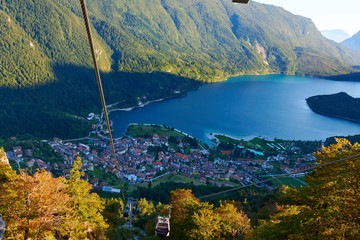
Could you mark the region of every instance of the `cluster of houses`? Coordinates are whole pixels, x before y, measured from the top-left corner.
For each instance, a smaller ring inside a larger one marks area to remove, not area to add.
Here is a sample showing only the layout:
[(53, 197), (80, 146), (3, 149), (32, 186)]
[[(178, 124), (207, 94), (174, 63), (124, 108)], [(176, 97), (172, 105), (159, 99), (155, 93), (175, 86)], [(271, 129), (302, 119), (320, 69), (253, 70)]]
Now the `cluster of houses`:
[(294, 159), (284, 154), (280, 154), (276, 156), (268, 157), (267, 160), (257, 159), (258, 160), (250, 159), (237, 159), (239, 164), (244, 171), (250, 174), (260, 174), (260, 175), (264, 173), (264, 171), (267, 173), (271, 173), (275, 166), (279, 165), (281, 172), (276, 173), (292, 173), (307, 169), (310, 167), (310, 163), (314, 164), (316, 159), (313, 155), (309, 154)]
[(50, 167), (47, 163), (40, 159), (36, 158), (33, 157), (33, 154), (31, 149), (23, 149), (22, 146), (15, 146), (11, 152), (7, 152), (7, 157), (8, 155), (9, 159), (16, 160), (25, 160), (25, 163), (26, 167), (31, 168), (35, 165), (35, 162), (37, 164), (37, 168), (41, 169), (40, 170), (44, 169), (50, 171)]
[[(60, 139), (56, 138), (52, 141), (48, 142), (52, 149), (61, 156), (62, 163), (47, 163), (40, 159), (31, 158), (32, 154), (29, 149), (23, 151), (21, 147), (13, 147), (14, 157), (21, 158), (24, 154), (30, 157), (26, 164), (27, 167), (36, 167), (50, 171), (56, 170), (57, 173), (66, 176), (70, 173), (71, 167), (75, 159), (79, 156), (82, 158), (82, 169), (85, 173), (84, 179), (88, 181), (96, 188), (102, 189), (106, 186), (105, 179), (90, 178), (87, 171), (92, 171), (96, 168), (102, 169), (109, 174), (116, 174), (119, 168), (120, 176), (124, 181), (131, 183), (138, 183), (151, 181), (157, 176), (164, 173), (178, 174), (196, 179), (198, 181), (219, 186), (228, 186), (230, 181), (240, 183), (244, 185), (255, 180), (253, 176), (266, 172), (274, 168), (274, 165), (280, 165), (281, 170), (288, 173), (308, 168), (307, 162), (311, 162), (315, 161), (315, 157), (310, 154), (291, 161), (285, 154), (269, 157), (265, 160), (244, 159), (224, 159), (219, 157), (212, 161), (208, 160), (210, 156), (209, 152), (196, 148), (191, 149), (188, 144), (183, 142), (181, 137), (177, 138), (176, 147), (169, 143), (168, 137), (164, 136), (160, 137), (155, 133), (151, 138), (136, 138), (129, 136), (124, 137), (114, 140), (114, 144), (116, 156), (116, 160), (114, 159), (112, 149), (110, 144), (104, 140), (99, 140), (91, 142), (87, 144), (79, 143), (64, 142)], [(224, 151), (222, 153), (225, 158), (232, 152)], [(157, 149), (155, 153), (153, 149)]]
[[(131, 183), (138, 183), (150, 181), (161, 173), (168, 172), (173, 174), (177, 173), (187, 177), (192, 177), (201, 182), (222, 186), (218, 180), (233, 180), (241, 182), (246, 178), (243, 172), (239, 170), (237, 165), (221, 159), (216, 159), (216, 161), (209, 161), (209, 153), (201, 149), (191, 149), (189, 154), (185, 154), (185, 148), (187, 145), (178, 138), (178, 143), (175, 149), (169, 146), (168, 137), (159, 137), (156, 133), (150, 138), (134, 138), (129, 136), (114, 140), (114, 144), (117, 163), (113, 156), (111, 145), (107, 142), (99, 140), (87, 145), (82, 143), (75, 144), (70, 142), (64, 143), (59, 139), (49, 142), (54, 151), (61, 155), (64, 163), (57, 166), (63, 170), (63, 176), (69, 174), (74, 159), (78, 156), (82, 156), (83, 168), (84, 171), (91, 171), (96, 167), (102, 168), (110, 174), (116, 174), (118, 168), (122, 179)], [(100, 179), (86, 179), (96, 187), (104, 187)], [(162, 151), (148, 153), (149, 147), (157, 147), (161, 147)]]
[(316, 164), (316, 158), (314, 155), (310, 154), (305, 154), (301, 157), (298, 157), (294, 159), (289, 157), (285, 154), (278, 154), (280, 155), (268, 157), (266, 162), (271, 166), (275, 163), (279, 163), (280, 165), (280, 169), (286, 173), (291, 173), (300, 171), (308, 169), (311, 165)]
[(15, 146), (14, 148), (13, 146), (13, 151), (9, 153), (6, 154), (11, 157), (9, 158), (18, 160), (22, 159), (24, 161), (27, 168), (34, 168), (42, 170), (50, 171), (50, 170), (55, 168), (58, 165), (55, 163), (51, 164), (50, 162), (45, 162), (45, 161), (38, 158), (34, 157), (31, 149), (22, 149), (22, 146)]

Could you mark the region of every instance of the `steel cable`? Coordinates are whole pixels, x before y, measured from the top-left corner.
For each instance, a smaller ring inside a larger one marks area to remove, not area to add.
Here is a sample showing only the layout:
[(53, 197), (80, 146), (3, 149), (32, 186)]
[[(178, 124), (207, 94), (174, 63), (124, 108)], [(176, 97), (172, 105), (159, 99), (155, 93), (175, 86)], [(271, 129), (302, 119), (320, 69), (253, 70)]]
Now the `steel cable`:
[(116, 158), (115, 148), (114, 146), (113, 139), (110, 126), (110, 121), (109, 121), (107, 109), (101, 81), (100, 75), (96, 58), (91, 31), (89, 21), (85, 0), (80, 0), (82, 11), (86, 29), (88, 39), (91, 51), (97, 81), (101, 99), (103, 109), (109, 134), (109, 137), (115, 162), (117, 174), (122, 194), (122, 197), (125, 204), (125, 202), (124, 191), (122, 186), (119, 168), (119, 165)]

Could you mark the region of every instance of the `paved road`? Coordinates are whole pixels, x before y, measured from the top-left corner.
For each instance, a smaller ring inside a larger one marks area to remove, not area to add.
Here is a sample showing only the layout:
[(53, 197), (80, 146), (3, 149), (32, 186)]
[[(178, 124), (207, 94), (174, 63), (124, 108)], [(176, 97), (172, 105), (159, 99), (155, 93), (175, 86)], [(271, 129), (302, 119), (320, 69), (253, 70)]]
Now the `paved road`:
[(152, 179), (152, 181), (164, 176), (170, 174), (170, 172), (167, 172), (163, 174), (156, 177)]
[(100, 140), (98, 138), (84, 137), (83, 138), (71, 139), (63, 140), (63, 142), (70, 142), (74, 141), (89, 140)]

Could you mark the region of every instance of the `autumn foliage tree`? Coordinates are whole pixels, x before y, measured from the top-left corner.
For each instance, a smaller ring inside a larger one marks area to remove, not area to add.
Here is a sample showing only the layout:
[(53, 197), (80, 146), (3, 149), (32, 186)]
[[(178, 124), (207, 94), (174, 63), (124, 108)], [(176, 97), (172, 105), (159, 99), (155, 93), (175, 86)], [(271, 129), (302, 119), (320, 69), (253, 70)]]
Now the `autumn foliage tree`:
[[(189, 234), (194, 227), (192, 220), (192, 217), (197, 209), (198, 209), (200, 205), (200, 201), (193, 195), (191, 190), (178, 189), (174, 191), (171, 191), (170, 195), (170, 199), (171, 199), (170, 203), (177, 206), (171, 209), (171, 232), (170, 234), (173, 239), (188, 239), (190, 238)], [(166, 210), (161, 215), (167, 215)]]
[[(284, 188), (284, 192), (283, 201), (285, 205), (279, 208), (279, 213), (273, 216), (271, 220), (265, 222), (254, 231), (254, 239), (360, 239), (360, 157), (355, 158), (318, 168), (314, 169), (312, 173), (307, 175), (305, 179), (308, 186), (299, 189), (293, 188)], [(353, 145), (348, 141), (344, 139), (336, 139), (337, 143), (323, 148), (321, 152), (316, 152), (317, 163), (322, 164), (360, 154), (360, 144), (356, 143)]]
[(221, 239), (243, 239), (247, 236), (249, 236), (252, 232), (251, 224), (249, 219), (243, 211), (239, 211), (232, 203), (224, 203), (220, 203), (219, 207), (214, 210), (220, 217), (220, 233)]
[(137, 207), (139, 208), (140, 212), (140, 214), (138, 215), (143, 216), (150, 215), (155, 212), (155, 207), (153, 203), (149, 201), (148, 202), (145, 198), (141, 198), (137, 203)]
[(72, 210), (69, 201), (70, 197), (67, 193), (67, 188), (65, 184), (64, 178), (53, 178), (51, 173), (43, 171), (35, 173), (32, 177), (23, 170), (17, 175), (14, 170), (8, 169), (8, 181), (0, 185), (0, 212), (2, 212), (4, 221), (6, 222), (6, 239), (43, 239), (54, 232), (66, 233), (65, 223), (67, 214)]
[(220, 222), (221, 220), (219, 214), (218, 214), (213, 211), (213, 207), (212, 205), (204, 204), (197, 212), (196, 211), (192, 217), (193, 226), (195, 226), (190, 230), (189, 235), (192, 239), (218, 239), (220, 235)]
[(214, 208), (214, 206), (206, 202), (201, 202), (192, 194), (191, 190), (179, 189), (171, 192), (171, 204), (173, 205), (171, 213), (171, 238), (176, 239), (243, 239), (251, 234), (251, 228), (250, 221), (244, 213), (240, 211), (231, 203), (221, 203), (218, 208)]
[(52, 239), (56, 238), (69, 239), (98, 239), (102, 237), (102, 233), (107, 226), (101, 214), (103, 207), (98, 195), (89, 193), (90, 187), (86, 181), (80, 179), (81, 160), (79, 157), (75, 162), (69, 179), (65, 179), (64, 177), (54, 178), (51, 173), (44, 171), (38, 171), (32, 176), (28, 174), (25, 170), (20, 170), (18, 175), (7, 163), (0, 161), (1, 176), (0, 187), (0, 211), (6, 224), (6, 228), (5, 239)]

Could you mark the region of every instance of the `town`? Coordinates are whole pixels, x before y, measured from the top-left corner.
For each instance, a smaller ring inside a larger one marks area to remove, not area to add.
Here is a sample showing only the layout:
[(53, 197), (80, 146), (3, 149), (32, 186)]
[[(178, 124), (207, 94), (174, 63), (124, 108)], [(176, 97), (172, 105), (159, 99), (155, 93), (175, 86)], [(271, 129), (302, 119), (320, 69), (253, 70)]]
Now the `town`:
[[(27, 168), (51, 171), (55, 175), (66, 176), (70, 174), (71, 166), (75, 158), (80, 156), (83, 164), (84, 178), (92, 185), (94, 189), (113, 192), (119, 192), (117, 178), (117, 165), (119, 169), (121, 179), (125, 182), (132, 185), (155, 181), (159, 178), (169, 175), (180, 175), (191, 180), (195, 184), (209, 184), (221, 187), (235, 187), (250, 184), (268, 178), (309, 168), (317, 159), (311, 154), (314, 150), (305, 153), (291, 141), (278, 142), (262, 141), (255, 144), (250, 141), (240, 141), (219, 135), (213, 136), (216, 146), (206, 149), (203, 144), (191, 137), (165, 126), (147, 125), (132, 125), (128, 128), (135, 128), (141, 134), (141, 129), (147, 129), (146, 135), (140, 136), (125, 135), (114, 140), (117, 164), (114, 159), (110, 143), (107, 139), (100, 140), (84, 140), (80, 142), (67, 142), (55, 137), (52, 141), (44, 140), (59, 157), (58, 162), (50, 162), (46, 159), (42, 159), (34, 157), (31, 149), (23, 149), (21, 145), (13, 147), (11, 151), (6, 152), (11, 162), (15, 161), (18, 166), (22, 165)], [(291, 177), (291, 183), (296, 186), (304, 186), (303, 173)], [(285, 182), (277, 181), (261, 186), (271, 188)], [(320, 148), (322, 144), (315, 145)], [(151, 136), (148, 132), (154, 132)]]

